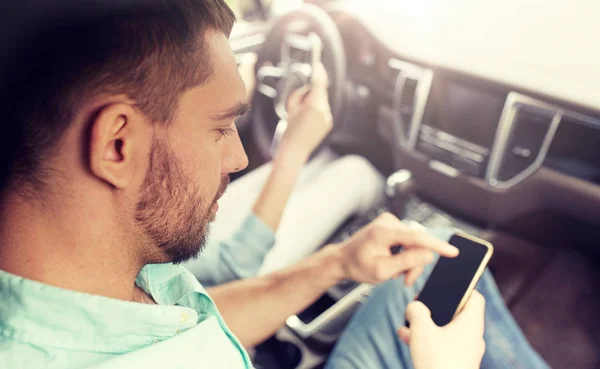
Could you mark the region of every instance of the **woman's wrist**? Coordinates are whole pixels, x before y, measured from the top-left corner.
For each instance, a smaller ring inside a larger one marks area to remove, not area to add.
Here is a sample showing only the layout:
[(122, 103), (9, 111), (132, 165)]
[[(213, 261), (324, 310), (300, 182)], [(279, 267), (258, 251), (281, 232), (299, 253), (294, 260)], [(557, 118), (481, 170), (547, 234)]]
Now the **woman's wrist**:
[(285, 167), (299, 170), (305, 165), (308, 160), (310, 153), (306, 149), (301, 147), (297, 147), (293, 142), (288, 141), (284, 139), (280, 142), (280, 146), (278, 150), (274, 159), (274, 166), (281, 165)]

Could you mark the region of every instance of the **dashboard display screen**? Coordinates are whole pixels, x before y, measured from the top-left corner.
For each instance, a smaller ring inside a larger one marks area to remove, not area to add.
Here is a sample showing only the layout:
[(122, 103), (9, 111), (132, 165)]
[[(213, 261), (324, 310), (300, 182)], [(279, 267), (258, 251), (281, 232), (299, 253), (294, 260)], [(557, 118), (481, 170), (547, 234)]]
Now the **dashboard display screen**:
[(438, 78), (433, 81), (422, 123), (464, 140), (486, 148), (491, 148), (505, 100), (505, 95), (474, 88), (463, 84)]
[(581, 123), (562, 119), (555, 134), (544, 164), (549, 167), (567, 174), (595, 183), (600, 184), (600, 127), (592, 127)]

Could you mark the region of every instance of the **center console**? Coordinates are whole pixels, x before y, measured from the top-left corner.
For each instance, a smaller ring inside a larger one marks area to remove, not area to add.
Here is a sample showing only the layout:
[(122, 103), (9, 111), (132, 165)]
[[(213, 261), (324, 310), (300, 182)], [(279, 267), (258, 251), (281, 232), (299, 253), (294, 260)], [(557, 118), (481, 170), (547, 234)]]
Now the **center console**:
[(600, 118), (582, 114), (511, 90), (495, 83), (452, 72), (425, 67), (392, 58), (388, 63), (387, 80), (394, 81), (393, 98), (390, 120), (382, 119), (384, 127), (377, 127), (385, 137), (393, 137), (392, 144), (397, 148), (402, 148), (427, 160), (429, 168), (451, 177), (461, 176), (487, 186), (505, 189), (513, 187), (531, 176), (542, 166), (594, 184), (600, 184)]
[(505, 94), (492, 92), (446, 78), (435, 78), (432, 84), (422, 121), (418, 130), (419, 134), (416, 144), (416, 150), (423, 153), (431, 158), (458, 170), (476, 177), (484, 178), (489, 161), (491, 150), (505, 100)]

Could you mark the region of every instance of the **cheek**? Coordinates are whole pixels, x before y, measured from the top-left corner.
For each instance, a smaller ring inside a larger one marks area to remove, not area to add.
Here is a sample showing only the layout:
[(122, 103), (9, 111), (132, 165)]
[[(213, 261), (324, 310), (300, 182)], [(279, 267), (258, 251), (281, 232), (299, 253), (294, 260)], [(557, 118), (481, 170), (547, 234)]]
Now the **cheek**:
[(192, 173), (192, 177), (199, 188), (205, 195), (212, 196), (217, 192), (221, 181), (220, 160), (220, 156), (218, 150), (212, 150), (211, 152), (205, 153), (197, 158), (195, 168)]
[(187, 177), (192, 181), (199, 190), (203, 196), (214, 196), (218, 190), (221, 179), (221, 158), (219, 146), (216, 142), (206, 140), (202, 142), (189, 143), (183, 153), (184, 157), (182, 160)]
[(218, 190), (221, 178), (221, 151), (219, 143), (215, 141), (215, 137), (204, 129), (200, 125), (190, 123), (193, 121), (181, 120), (178, 125), (171, 130), (169, 137), (172, 147), (182, 164), (185, 175), (199, 191), (201, 196), (214, 196)]

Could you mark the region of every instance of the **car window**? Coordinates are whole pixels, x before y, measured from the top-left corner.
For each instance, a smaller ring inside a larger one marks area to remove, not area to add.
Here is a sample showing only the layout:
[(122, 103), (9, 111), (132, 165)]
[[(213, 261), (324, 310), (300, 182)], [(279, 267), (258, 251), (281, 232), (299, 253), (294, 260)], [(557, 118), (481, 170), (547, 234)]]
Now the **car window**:
[[(263, 20), (263, 12), (260, 7), (258, 1), (254, 0), (226, 0), (227, 3), (232, 9), (235, 13), (238, 20), (250, 21)], [(260, 3), (264, 3), (264, 6), (266, 9), (266, 1), (261, 1)]]
[(269, 18), (287, 13), (300, 5), (305, 1), (302, 0), (225, 0), (234, 11), (239, 21), (253, 22), (265, 20)]

